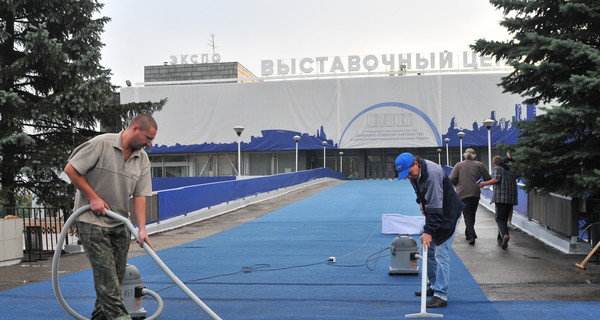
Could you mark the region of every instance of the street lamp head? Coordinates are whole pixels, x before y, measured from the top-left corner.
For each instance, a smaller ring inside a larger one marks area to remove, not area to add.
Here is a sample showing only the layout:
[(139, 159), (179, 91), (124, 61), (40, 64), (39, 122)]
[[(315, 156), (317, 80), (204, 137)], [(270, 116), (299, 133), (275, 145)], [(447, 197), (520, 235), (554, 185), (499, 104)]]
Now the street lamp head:
[(242, 132), (243, 132), (245, 128), (242, 126), (235, 126), (233, 129), (236, 133), (239, 137), (240, 136)]
[(438, 147), (437, 152), (440, 153), (441, 153), (442, 149), (439, 149)]
[(327, 144), (327, 141), (322, 141), (322, 144), (324, 147), (327, 146), (328, 142)]
[(483, 121), (484, 126), (489, 130), (494, 125), (495, 121), (496, 120), (489, 119), (487, 119)]
[(461, 140), (465, 135), (465, 133), (461, 131), (457, 133), (458, 136)]
[(297, 143), (301, 138), (301, 137), (297, 135), (293, 137), (294, 141)]
[(340, 151), (339, 154), (341, 157), (344, 153)]
[(446, 138), (443, 140), (447, 143), (445, 144), (449, 143), (450, 139), (449, 138)]

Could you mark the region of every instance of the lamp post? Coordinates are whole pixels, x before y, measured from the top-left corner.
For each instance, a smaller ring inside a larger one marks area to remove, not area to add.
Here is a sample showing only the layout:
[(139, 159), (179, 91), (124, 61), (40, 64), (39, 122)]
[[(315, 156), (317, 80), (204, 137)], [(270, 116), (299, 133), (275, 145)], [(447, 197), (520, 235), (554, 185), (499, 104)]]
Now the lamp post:
[(438, 154), (438, 163), (441, 167), (441, 151), (443, 150), (438, 148), (437, 150)]
[(490, 173), (492, 172), (491, 161), (492, 157), (491, 152), (491, 128), (495, 123), (495, 121), (491, 119), (487, 119), (483, 121), (484, 126), (487, 128), (488, 136), (488, 166)]
[(450, 140), (449, 138), (445, 138), (444, 140), (446, 144), (446, 154), (447, 166), (450, 166), (449, 159), (449, 149), (448, 144)]
[(295, 171), (298, 172), (298, 144), (301, 137), (297, 135), (293, 137), (293, 138), (295, 142)]
[(460, 150), (460, 158), (462, 162), (463, 156), (463, 149), (462, 140), (465, 135), (465, 133), (461, 131), (457, 133), (457, 134), (459, 138)]
[(322, 161), (324, 161), (323, 168), (326, 168), (326, 151), (327, 141), (323, 141), (322, 143), (323, 147), (323, 156), (324, 160)]
[(235, 126), (233, 129), (236, 133), (238, 137), (238, 177), (241, 176), (241, 134), (244, 130), (245, 128), (242, 126)]
[(340, 160), (340, 172), (343, 172), (343, 154), (345, 154), (341, 151), (339, 152)]

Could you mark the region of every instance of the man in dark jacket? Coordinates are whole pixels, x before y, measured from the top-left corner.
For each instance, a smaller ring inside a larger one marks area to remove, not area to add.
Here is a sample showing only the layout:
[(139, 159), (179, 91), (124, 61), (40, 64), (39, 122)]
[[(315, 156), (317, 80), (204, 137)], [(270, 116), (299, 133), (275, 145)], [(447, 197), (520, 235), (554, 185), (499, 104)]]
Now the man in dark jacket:
[(463, 212), (465, 227), (465, 236), (470, 245), (474, 245), (477, 235), (474, 227), (476, 218), (476, 213), (480, 198), (480, 189), (477, 184), (478, 180), (485, 181), (492, 179), (487, 169), (481, 162), (477, 161), (475, 151), (471, 148), (467, 148), (464, 154), (464, 161), (457, 162), (449, 176), (455, 188), (456, 192), (465, 205)]
[(463, 209), (464, 205), (456, 193), (450, 180), (439, 165), (433, 162), (416, 157), (409, 153), (403, 153), (398, 156), (395, 163), (399, 179), (409, 178), (414, 189), (422, 212), (426, 218), (424, 230), (420, 240), (424, 250), (430, 248), (428, 256), (435, 259), (427, 258), (431, 270), (428, 274), (430, 286), (433, 291), (433, 298), (427, 302), (427, 308), (447, 307), (449, 278), (449, 261), (452, 242), (457, 223)]

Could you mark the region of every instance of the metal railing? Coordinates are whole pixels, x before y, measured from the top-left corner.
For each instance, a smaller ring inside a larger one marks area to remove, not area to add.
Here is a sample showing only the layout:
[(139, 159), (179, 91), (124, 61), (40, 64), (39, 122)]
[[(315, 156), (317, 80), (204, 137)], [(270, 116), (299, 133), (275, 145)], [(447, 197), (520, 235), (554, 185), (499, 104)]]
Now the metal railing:
[(23, 219), (23, 239), (24, 261), (34, 261), (43, 260), (54, 251), (58, 238), (59, 233), (62, 231), (64, 221), (60, 210), (56, 208), (44, 207), (24, 207), (16, 208), (4, 207), (1, 215), (13, 215)]
[(578, 222), (580, 213), (579, 210), (579, 199), (558, 195), (552, 193), (546, 194), (534, 190), (528, 193), (528, 218), (537, 222), (541, 225), (569, 237), (578, 236), (579, 232), (579, 226)]

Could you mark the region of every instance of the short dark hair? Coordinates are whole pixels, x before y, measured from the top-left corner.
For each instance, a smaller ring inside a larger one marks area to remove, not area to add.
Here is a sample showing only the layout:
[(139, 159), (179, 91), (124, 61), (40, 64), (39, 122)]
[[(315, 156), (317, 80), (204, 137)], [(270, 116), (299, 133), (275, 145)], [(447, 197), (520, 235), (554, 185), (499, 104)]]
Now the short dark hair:
[(147, 114), (141, 114), (136, 116), (130, 121), (129, 127), (131, 127), (135, 125), (139, 125), (142, 130), (146, 130), (150, 127), (158, 130), (156, 120), (151, 115)]
[(415, 162), (417, 164), (419, 168), (421, 167), (422, 157), (418, 155), (414, 155), (415, 161), (413, 164), (414, 166)]
[(503, 163), (503, 158), (501, 156), (497, 155), (498, 156), (494, 156), (492, 160), (492, 164), (497, 165), (499, 165)]

